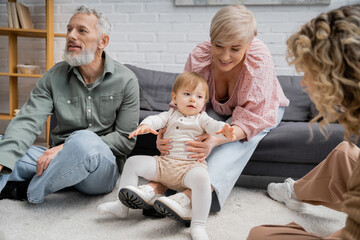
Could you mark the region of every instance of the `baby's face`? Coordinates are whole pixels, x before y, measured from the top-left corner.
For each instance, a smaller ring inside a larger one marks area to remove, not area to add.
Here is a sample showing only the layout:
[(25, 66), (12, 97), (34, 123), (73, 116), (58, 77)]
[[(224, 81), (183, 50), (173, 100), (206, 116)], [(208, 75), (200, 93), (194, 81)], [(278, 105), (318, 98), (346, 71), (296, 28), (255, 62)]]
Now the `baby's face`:
[(190, 116), (191, 115), (195, 115), (199, 113), (203, 108), (206, 102), (206, 93), (203, 84), (199, 84), (194, 90), (192, 90), (186, 87), (186, 86), (180, 89), (175, 93), (173, 91), (172, 96), (173, 102), (176, 104), (178, 109), (182, 114)]

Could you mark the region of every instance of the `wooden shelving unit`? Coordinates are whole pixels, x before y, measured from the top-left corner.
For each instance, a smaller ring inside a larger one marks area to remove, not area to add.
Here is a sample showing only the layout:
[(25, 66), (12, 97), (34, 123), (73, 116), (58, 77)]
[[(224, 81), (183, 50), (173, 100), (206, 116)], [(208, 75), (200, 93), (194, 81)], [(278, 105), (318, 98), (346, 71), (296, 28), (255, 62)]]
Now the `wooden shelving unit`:
[[(9, 113), (0, 113), (0, 120), (10, 120), (15, 117), (15, 109), (18, 109), (18, 77), (39, 78), (43, 75), (35, 74), (22, 74), (17, 72), (18, 57), (18, 50), (17, 39), (18, 37), (39, 38), (46, 38), (46, 70), (49, 70), (54, 64), (54, 37), (64, 37), (67, 35), (60, 33), (54, 33), (54, 0), (46, 0), (46, 29), (30, 29), (8, 28), (0, 27), (0, 36), (8, 36), (9, 44), (9, 72), (0, 72), (0, 76), (5, 76), (9, 77)], [(50, 119), (48, 119), (46, 125), (46, 141), (48, 142), (49, 137)], [(10, 2), (16, 2), (16, 0), (7, 0)]]

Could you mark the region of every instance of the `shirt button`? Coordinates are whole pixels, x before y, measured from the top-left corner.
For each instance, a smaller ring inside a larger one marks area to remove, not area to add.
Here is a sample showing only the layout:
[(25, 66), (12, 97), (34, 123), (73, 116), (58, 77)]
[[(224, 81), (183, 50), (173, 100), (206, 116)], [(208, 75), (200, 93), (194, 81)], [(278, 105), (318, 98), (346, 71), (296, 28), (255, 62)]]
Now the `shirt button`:
[(91, 99), (91, 96), (88, 96), (88, 99)]
[(183, 119), (180, 119), (180, 121), (183, 121)]
[(72, 102), (69, 100), (67, 100), (67, 103), (70, 104)]
[(108, 97), (112, 100), (113, 98), (113, 96)]
[(91, 111), (91, 109), (88, 109), (89, 114)]
[(179, 126), (176, 126), (176, 129), (179, 129)]
[(92, 124), (91, 123), (87, 126), (92, 127)]

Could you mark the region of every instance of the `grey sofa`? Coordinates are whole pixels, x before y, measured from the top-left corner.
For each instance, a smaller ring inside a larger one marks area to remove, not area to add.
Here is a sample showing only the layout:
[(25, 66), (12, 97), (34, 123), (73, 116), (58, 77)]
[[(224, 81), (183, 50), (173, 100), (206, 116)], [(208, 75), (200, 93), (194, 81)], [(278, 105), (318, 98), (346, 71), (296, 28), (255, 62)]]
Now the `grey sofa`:
[[(286, 108), (284, 116), (278, 127), (274, 129), (261, 141), (243, 172), (243, 175), (253, 176), (286, 177), (300, 178), (308, 172), (326, 157), (336, 145), (343, 141), (344, 132), (343, 127), (339, 124), (331, 124), (329, 129), (333, 132), (327, 140), (320, 132), (317, 124), (312, 124), (313, 134), (312, 140), (308, 122), (316, 113), (315, 108), (308, 96), (302, 89), (300, 85), (301, 77), (297, 76), (278, 76), (279, 81), (283, 89), (285, 94), (290, 100), (290, 106)], [(140, 87), (140, 122), (147, 116), (168, 110), (168, 104), (171, 100), (171, 94), (172, 84), (179, 73), (170, 73), (145, 69), (130, 65), (125, 65), (135, 73), (138, 78)], [(158, 155), (159, 153), (156, 147), (156, 136), (151, 134), (147, 134), (138, 136), (137, 143), (131, 154), (136, 155), (142, 154), (149, 155)]]

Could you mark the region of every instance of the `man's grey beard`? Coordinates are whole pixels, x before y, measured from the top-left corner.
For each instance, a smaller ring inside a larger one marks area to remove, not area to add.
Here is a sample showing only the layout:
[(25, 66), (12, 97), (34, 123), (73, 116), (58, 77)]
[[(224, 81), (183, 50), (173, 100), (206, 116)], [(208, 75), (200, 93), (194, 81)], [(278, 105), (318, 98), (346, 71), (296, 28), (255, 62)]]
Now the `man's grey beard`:
[(92, 49), (89, 49), (81, 50), (80, 54), (76, 55), (75, 53), (72, 57), (72, 53), (67, 51), (66, 47), (65, 46), (64, 57), (65, 60), (70, 66), (75, 67), (90, 64), (94, 59), (96, 48)]

